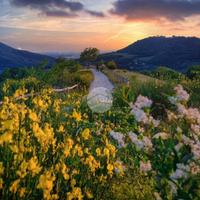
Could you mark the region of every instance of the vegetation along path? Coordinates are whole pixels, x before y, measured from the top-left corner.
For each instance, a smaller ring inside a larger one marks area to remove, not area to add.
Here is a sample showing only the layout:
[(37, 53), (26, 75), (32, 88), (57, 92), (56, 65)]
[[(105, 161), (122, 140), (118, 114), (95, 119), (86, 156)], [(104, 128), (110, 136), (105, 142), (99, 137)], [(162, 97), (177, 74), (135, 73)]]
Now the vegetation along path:
[(94, 76), (94, 79), (90, 86), (90, 91), (94, 89), (94, 88), (101, 87), (107, 88), (107, 89), (111, 91), (112, 89), (113, 91), (114, 86), (110, 81), (106, 75), (101, 72), (96, 70), (97, 69), (91, 69)]

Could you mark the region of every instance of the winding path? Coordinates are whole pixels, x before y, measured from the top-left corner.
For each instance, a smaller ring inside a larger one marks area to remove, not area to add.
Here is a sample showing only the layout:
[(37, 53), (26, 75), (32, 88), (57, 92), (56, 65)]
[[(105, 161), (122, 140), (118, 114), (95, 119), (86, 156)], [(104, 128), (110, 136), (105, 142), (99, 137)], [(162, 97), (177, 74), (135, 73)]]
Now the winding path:
[(90, 91), (94, 89), (94, 88), (101, 87), (107, 88), (108, 90), (112, 91), (114, 87), (114, 86), (110, 81), (106, 75), (101, 72), (96, 70), (97, 69), (91, 69), (92, 72), (94, 76), (94, 79), (90, 86)]

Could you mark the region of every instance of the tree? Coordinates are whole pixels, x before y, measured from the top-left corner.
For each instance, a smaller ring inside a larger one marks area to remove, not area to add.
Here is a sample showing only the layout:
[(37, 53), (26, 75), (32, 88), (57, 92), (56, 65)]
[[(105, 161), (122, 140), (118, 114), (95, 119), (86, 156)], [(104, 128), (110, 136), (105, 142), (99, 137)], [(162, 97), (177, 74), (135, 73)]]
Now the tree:
[(99, 50), (96, 48), (87, 48), (81, 53), (80, 58), (80, 60), (84, 62), (91, 62), (96, 60), (99, 55)]

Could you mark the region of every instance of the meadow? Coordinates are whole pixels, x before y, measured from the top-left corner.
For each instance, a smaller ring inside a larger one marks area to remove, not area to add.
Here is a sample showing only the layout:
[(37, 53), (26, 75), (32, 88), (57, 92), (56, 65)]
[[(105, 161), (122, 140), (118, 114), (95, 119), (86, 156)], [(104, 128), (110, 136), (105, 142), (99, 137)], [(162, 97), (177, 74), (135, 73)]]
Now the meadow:
[[(152, 73), (147, 75), (120, 70), (104, 70), (104, 72), (116, 86), (113, 95), (114, 100), (112, 108), (104, 114), (93, 113), (87, 105), (86, 97), (88, 93), (88, 88), (93, 79), (92, 73), (88, 70), (83, 69), (76, 63), (67, 63), (61, 59), (54, 68), (47, 70), (41, 68), (24, 71), (17, 77), (7, 78), (12, 75), (4, 72), (4, 78), (1, 82), (2, 105), (0, 107), (0, 195), (3, 199), (80, 199), (147, 200), (165, 200), (179, 199), (196, 200), (200, 199), (200, 109), (199, 99), (200, 83), (198, 79), (166, 77)], [(74, 84), (79, 84), (78, 88), (67, 93), (55, 93), (52, 88), (72, 86)], [(114, 73), (122, 77), (120, 82), (115, 78)], [(24, 97), (28, 93), (32, 93), (30, 97)]]

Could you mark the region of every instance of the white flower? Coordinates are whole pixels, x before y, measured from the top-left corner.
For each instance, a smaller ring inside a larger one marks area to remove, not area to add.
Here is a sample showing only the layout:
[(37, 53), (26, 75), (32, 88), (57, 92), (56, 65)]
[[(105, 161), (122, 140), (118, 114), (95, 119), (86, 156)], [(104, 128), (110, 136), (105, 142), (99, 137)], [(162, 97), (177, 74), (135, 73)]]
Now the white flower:
[(133, 114), (137, 122), (144, 122), (142, 123), (147, 124), (148, 122), (148, 118), (146, 114), (143, 110), (140, 109), (135, 106), (133, 106), (132, 109), (131, 114)]
[(147, 107), (151, 107), (152, 103), (152, 100), (148, 99), (148, 98), (141, 95), (140, 94), (137, 98), (137, 99), (134, 105), (138, 108), (141, 108), (139, 109)]
[(137, 149), (142, 150), (140, 149), (144, 149), (148, 151), (148, 150), (152, 149), (153, 145), (151, 141), (148, 137), (144, 136), (143, 137), (142, 139), (138, 139), (138, 137), (135, 133), (129, 132), (129, 135), (128, 133), (130, 140), (131, 138), (132, 143), (134, 143)]
[(150, 161), (146, 162), (140, 161), (140, 171), (145, 173), (151, 170), (153, 168), (151, 166), (151, 162)]
[(111, 131), (110, 133), (111, 137), (117, 141), (118, 143), (119, 148), (127, 146), (126, 145), (124, 141), (124, 135), (122, 133)]
[(164, 132), (160, 132), (153, 136), (154, 139), (159, 139), (160, 138), (164, 140), (168, 139), (169, 138), (169, 134)]
[(130, 140), (131, 138), (132, 143), (136, 145), (136, 148), (140, 150), (144, 148), (144, 143), (140, 140), (139, 140), (137, 135), (135, 133), (131, 132), (129, 132), (129, 135), (128, 133)]
[(170, 177), (171, 179), (176, 180), (180, 179), (184, 178), (182, 179), (187, 179), (188, 177), (188, 173), (190, 169), (189, 166), (187, 166), (181, 163), (180, 163), (176, 165), (177, 167), (176, 171), (171, 174)]

